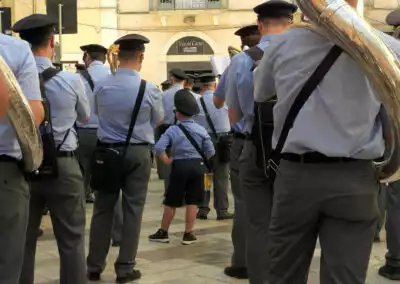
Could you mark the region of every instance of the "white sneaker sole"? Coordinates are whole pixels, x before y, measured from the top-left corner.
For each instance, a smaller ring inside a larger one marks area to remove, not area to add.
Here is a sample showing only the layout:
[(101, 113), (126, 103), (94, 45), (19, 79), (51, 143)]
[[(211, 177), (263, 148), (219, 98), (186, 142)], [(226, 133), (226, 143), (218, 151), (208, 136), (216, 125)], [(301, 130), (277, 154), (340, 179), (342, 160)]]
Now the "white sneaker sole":
[(197, 242), (197, 240), (193, 240), (195, 241), (182, 241), (182, 244), (185, 245), (189, 245), (193, 244)]
[(168, 243), (171, 241), (168, 239), (149, 239), (150, 242), (164, 243)]

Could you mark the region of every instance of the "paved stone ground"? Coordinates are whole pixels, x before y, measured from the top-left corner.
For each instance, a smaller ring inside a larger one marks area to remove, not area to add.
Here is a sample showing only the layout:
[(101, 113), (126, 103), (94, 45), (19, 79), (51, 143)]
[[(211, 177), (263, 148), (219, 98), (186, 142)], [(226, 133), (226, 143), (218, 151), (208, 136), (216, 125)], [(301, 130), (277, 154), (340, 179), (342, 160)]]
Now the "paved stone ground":
[[(223, 268), (230, 263), (230, 257), (232, 249), (230, 238), (231, 222), (227, 221), (220, 222), (214, 220), (198, 221), (196, 225), (196, 232), (199, 239), (199, 243), (189, 246), (182, 246), (180, 242), (182, 231), (184, 227), (184, 220), (183, 209), (179, 211), (171, 229), (171, 235), (172, 239), (170, 244), (163, 244), (149, 243), (147, 239), (148, 234), (153, 233), (159, 226), (162, 211), (161, 200), (163, 189), (163, 183), (157, 179), (157, 175), (153, 172), (144, 216), (137, 263), (137, 268), (141, 270), (144, 278), (134, 283), (143, 284), (154, 284), (158, 283), (171, 284), (203, 283), (212, 284), (220, 283), (245, 284), (249, 281), (232, 280), (222, 273)], [(51, 224), (48, 215), (43, 220), (44, 235), (38, 242), (36, 269), (36, 284), (54, 284), (58, 283), (59, 266), (58, 253), (52, 230)], [(386, 243), (374, 244), (367, 284), (377, 284), (394, 283), (377, 276), (377, 270), (384, 261)], [(117, 254), (117, 248), (111, 248), (106, 271), (102, 276), (102, 283), (114, 283), (115, 278), (113, 270), (113, 264)], [(319, 284), (318, 275), (320, 251), (317, 248), (310, 273), (309, 284)], [(87, 223), (89, 226), (92, 213), (92, 206), (88, 206), (87, 213)], [(215, 219), (215, 213), (209, 217)], [(87, 236), (90, 230), (87, 226)]]

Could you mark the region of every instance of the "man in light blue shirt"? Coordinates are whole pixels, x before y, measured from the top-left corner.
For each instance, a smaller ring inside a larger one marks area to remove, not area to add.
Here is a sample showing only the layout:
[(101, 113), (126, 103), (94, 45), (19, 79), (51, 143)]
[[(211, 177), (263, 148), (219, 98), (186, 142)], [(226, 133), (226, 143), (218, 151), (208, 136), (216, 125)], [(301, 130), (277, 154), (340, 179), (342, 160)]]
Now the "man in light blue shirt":
[(98, 118), (94, 111), (95, 107), (94, 102), (94, 92), (93, 94), (94, 87), (102, 78), (110, 74), (110, 68), (104, 65), (106, 59), (107, 49), (100, 45), (94, 44), (90, 44), (79, 47), (84, 52), (83, 59), (86, 68), (79, 73), (85, 86), (85, 92), (90, 103), (91, 113), (90, 119), (88, 123), (84, 124), (77, 122), (77, 128), (79, 140), (79, 147), (77, 153), (80, 164), (83, 170), (86, 199), (87, 203), (94, 203), (94, 196), (90, 188), (90, 165), (97, 139)]
[[(230, 145), (222, 141), (228, 142), (227, 138), (231, 136), (231, 130), (228, 113), (228, 109), (226, 106), (220, 109), (216, 108), (213, 103), (213, 96), (216, 86), (216, 78), (214, 74), (206, 74), (199, 76), (201, 90), (200, 95), (202, 96), (196, 100), (200, 109), (200, 113), (195, 117), (195, 121), (206, 129), (209, 134), (212, 138), (217, 151), (217, 155), (213, 177), (214, 205), (217, 215), (217, 220), (225, 220), (233, 218), (233, 214), (228, 212), (229, 205), (228, 200), (229, 174), (229, 163), (227, 159), (220, 159), (219, 157), (230, 150)], [(208, 218), (208, 214), (210, 211), (209, 202), (210, 204), (210, 191), (206, 192), (204, 202), (199, 207), (197, 218), (204, 220)], [(220, 144), (222, 148), (216, 145)]]
[[(48, 102), (50, 107), (50, 120), (57, 151), (58, 177), (44, 180), (33, 181), (31, 185), (31, 197), (29, 209), (30, 216), (27, 233), (24, 262), (20, 282), (22, 284), (34, 284), (34, 273), (37, 237), (37, 233), (41, 222), (44, 205), (48, 207), (51, 216), (60, 256), (60, 282), (68, 284), (86, 284), (85, 273), (85, 222), (86, 214), (84, 206), (83, 180), (79, 165), (75, 155), (75, 151), (78, 145), (76, 132), (74, 128), (75, 121), (87, 122), (90, 117), (90, 107), (85, 92), (83, 84), (79, 76), (73, 73), (61, 71), (45, 83), (42, 95)], [(13, 30), (20, 33), (21, 38), (29, 42), (36, 60), (37, 70), (41, 73), (50, 68), (54, 68), (51, 61), (54, 53), (54, 29), (56, 22), (46, 15), (34, 14), (20, 20), (14, 25)]]
[[(264, 284), (268, 277), (269, 258), (268, 235), (268, 229), (271, 216), (273, 193), (270, 183), (266, 177), (262, 168), (257, 165), (258, 152), (252, 135), (254, 118), (253, 71), (256, 61), (261, 58), (263, 50), (273, 41), (274, 36), (282, 32), (292, 23), (293, 13), (297, 10), (296, 6), (284, 1), (275, 0), (263, 3), (254, 8), (258, 16), (258, 25), (261, 37), (260, 44), (233, 57), (226, 75), (226, 103), (230, 109), (231, 122), (235, 123), (243, 120), (243, 132), (247, 137), (239, 161), (239, 172), (243, 195), (247, 221), (246, 243), (247, 267), (250, 282)], [(218, 107), (222, 107), (225, 97), (214, 97), (214, 102)], [(219, 92), (217, 96), (223, 96)]]
[[(124, 221), (120, 248), (118, 257), (114, 265), (117, 276), (116, 283), (125, 283), (141, 278), (141, 272), (135, 269), (143, 211), (146, 199), (151, 170), (150, 146), (154, 144), (154, 128), (160, 125), (164, 116), (162, 101), (162, 92), (153, 84), (147, 81), (144, 95), (133, 130), (132, 136), (129, 142), (122, 170), (123, 174), (122, 196)], [(97, 148), (110, 148), (122, 153), (126, 141), (134, 107), (141, 82), (140, 71), (144, 60), (145, 44), (149, 43), (149, 39), (137, 34), (129, 34), (114, 42), (119, 45), (118, 59), (120, 63), (116, 73), (109, 75), (95, 86), (96, 110), (99, 119), (98, 140)], [(115, 205), (118, 201), (120, 192), (109, 193), (99, 191), (96, 196), (90, 234), (89, 253), (87, 258), (88, 272), (88, 281), (99, 281), (105, 265), (111, 239), (111, 231)]]
[[(288, 284), (305, 282), (318, 237), (322, 248), (321, 283), (341, 283), (364, 284), (365, 280), (378, 216), (377, 197), (379, 189), (375, 171), (372, 166), (372, 160), (380, 158), (384, 153), (385, 147), (380, 114), (382, 106), (379, 96), (373, 88), (362, 67), (344, 51), (338, 58), (301, 109), (283, 147), (282, 158), (274, 186), (274, 200), (270, 228), (271, 252), (270, 283)], [(277, 101), (274, 111), (274, 131), (271, 147), (275, 148), (290, 108), (306, 82), (335, 44), (317, 32), (302, 28), (294, 28), (274, 38), (254, 74), (255, 88), (255, 100), (261, 103), (276, 95)], [(387, 35), (379, 34), (399, 58), (400, 43)], [(358, 1), (348, 1), (355, 9)]]
[[(239, 122), (232, 124), (232, 127), (234, 138), (231, 150), (230, 169), (230, 175), (231, 187), (235, 204), (234, 208), (235, 208), (232, 230), (232, 242), (234, 250), (232, 256), (231, 265), (225, 268), (224, 273), (231, 277), (241, 279), (247, 279), (248, 277), (246, 259), (246, 232), (245, 228), (247, 223), (242, 189), (239, 177), (239, 158), (242, 152), (245, 139), (245, 135), (243, 131), (244, 122), (242, 118)], [(260, 34), (258, 30), (258, 25), (250, 25), (239, 29), (234, 34), (240, 36), (242, 44), (242, 50), (246, 47), (251, 48), (257, 45), (260, 41)], [(219, 98), (224, 100), (226, 95), (227, 79), (228, 68), (223, 74), (218, 83), (216, 91), (214, 93), (214, 97)]]
[[(0, 255), (0, 284), (18, 283), (23, 262), (23, 259), (29, 211), (29, 186), (19, 165), (22, 158), (21, 150), (14, 130), (7, 117), (0, 117), (0, 124), (0, 220), (0, 249), (2, 252)], [(36, 124), (39, 125), (43, 119), (44, 114), (40, 92), (38, 74), (33, 56), (28, 43), (16, 38), (1, 34), (0, 37), (0, 55), (8, 65), (15, 76), (22, 90), (22, 94), (27, 99), (33, 113)], [(1, 95), (3, 99), (8, 99), (8, 88), (5, 84), (5, 79), (1, 77), (2, 90)], [(8, 109), (3, 104), (4, 110)]]

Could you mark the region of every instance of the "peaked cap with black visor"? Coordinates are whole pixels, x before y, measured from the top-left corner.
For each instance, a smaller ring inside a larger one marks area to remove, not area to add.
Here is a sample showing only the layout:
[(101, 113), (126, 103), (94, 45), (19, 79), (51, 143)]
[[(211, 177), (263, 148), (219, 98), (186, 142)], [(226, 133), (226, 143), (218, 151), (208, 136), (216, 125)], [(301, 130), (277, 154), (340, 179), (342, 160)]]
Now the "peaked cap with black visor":
[(129, 34), (117, 39), (114, 43), (114, 44), (119, 45), (119, 50), (122, 51), (133, 51), (131, 52), (138, 51), (144, 51), (145, 49), (145, 44), (151, 43), (149, 39), (141, 35), (137, 34)]
[(258, 15), (258, 20), (271, 19), (287, 18), (293, 20), (293, 14), (297, 11), (298, 7), (295, 5), (284, 1), (278, 0), (270, 0), (259, 5), (254, 8), (254, 12)]
[(43, 14), (32, 14), (32, 15), (25, 17), (15, 23), (12, 29), (14, 32), (19, 33), (21, 38), (25, 40), (34, 45), (40, 44), (43, 39), (43, 36), (50, 35), (54, 34), (57, 22), (58, 21), (47, 15)]

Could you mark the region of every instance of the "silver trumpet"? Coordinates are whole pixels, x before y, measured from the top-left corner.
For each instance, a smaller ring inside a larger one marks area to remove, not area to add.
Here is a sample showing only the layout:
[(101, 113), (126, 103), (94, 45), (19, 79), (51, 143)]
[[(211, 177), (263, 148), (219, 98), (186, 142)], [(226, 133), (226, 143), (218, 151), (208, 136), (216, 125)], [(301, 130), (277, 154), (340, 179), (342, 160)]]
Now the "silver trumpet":
[(32, 172), (39, 168), (42, 162), (43, 156), (43, 151), (41, 139), (39, 137), (37, 128), (35, 124), (34, 117), (28, 102), (23, 93), (12, 71), (2, 57), (0, 55), (0, 70), (4, 75), (9, 93), (9, 108), (7, 112), (7, 116), (15, 131), (22, 153), (24, 169), (27, 172)]
[(374, 161), (381, 182), (389, 182), (400, 179), (399, 169), (400, 161), (400, 72), (398, 60), (392, 51), (381, 39), (373, 28), (358, 14), (356, 10), (343, 0), (298, 0), (298, 6), (312, 24), (311, 28), (318, 32), (322, 33), (333, 42), (339, 46), (357, 62), (358, 62), (363, 69), (379, 95), (387, 115), (387, 120), (383, 119), (383, 128), (386, 135), (386, 140), (387, 148), (383, 161)]

